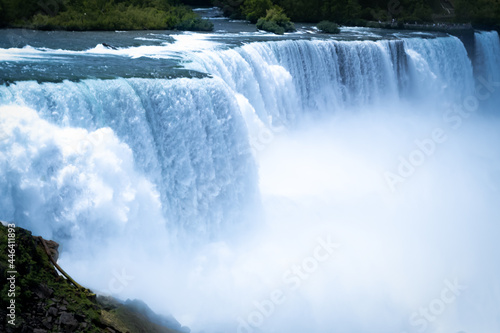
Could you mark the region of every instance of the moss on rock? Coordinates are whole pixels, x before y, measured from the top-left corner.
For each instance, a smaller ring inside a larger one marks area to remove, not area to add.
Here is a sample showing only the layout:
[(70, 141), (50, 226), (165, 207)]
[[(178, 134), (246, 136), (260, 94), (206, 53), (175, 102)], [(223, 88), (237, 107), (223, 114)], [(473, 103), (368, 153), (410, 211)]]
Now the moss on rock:
[[(79, 289), (58, 273), (50, 261), (40, 238), (32, 236), (30, 231), (18, 227), (10, 228), (0, 222), (0, 278), (4, 281), (8, 281), (7, 277), (15, 276), (15, 291), (10, 291), (10, 283), (2, 282), (0, 316), (4, 318), (0, 323), (0, 331), (9, 333), (22, 332), (129, 332), (175, 333), (182, 331), (165, 327), (152, 322), (150, 318), (133, 306), (110, 297), (97, 297), (88, 290)], [(13, 298), (15, 302), (15, 325), (11, 325), (6, 320), (8, 313), (7, 307)], [(15, 235), (15, 246), (9, 246), (8, 239), (9, 233)], [(15, 251), (14, 256), (9, 258), (8, 253), (12, 247)], [(55, 242), (50, 245), (57, 250), (57, 246)], [(152, 311), (144, 305), (152, 314)], [(189, 330), (183, 329), (183, 333)], [(10, 262), (13, 257), (15, 261)]]

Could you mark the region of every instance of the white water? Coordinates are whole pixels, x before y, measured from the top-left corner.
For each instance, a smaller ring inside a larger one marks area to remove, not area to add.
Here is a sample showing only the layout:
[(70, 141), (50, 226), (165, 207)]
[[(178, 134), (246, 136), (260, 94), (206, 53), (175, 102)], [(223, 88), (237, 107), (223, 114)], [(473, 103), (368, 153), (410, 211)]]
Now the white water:
[(420, 101), (424, 97), (433, 101), (445, 95), (449, 100), (454, 101), (464, 94), (471, 93), (473, 88), (472, 75), (472, 68), (463, 44), (455, 37), (431, 39), (413, 39), (373, 42), (369, 41), (342, 42), (321, 40), (305, 41), (286, 41), (248, 44), (240, 48), (223, 51), (208, 51), (194, 54), (187, 67), (219, 76), (235, 91), (245, 96), (264, 123), (289, 124), (298, 116), (339, 112), (349, 108), (370, 105), (382, 106), (399, 101), (404, 97), (409, 97)]
[[(247, 140), (247, 133), (235, 100), (225, 86), (216, 80), (179, 79), (170, 81), (159, 80), (130, 79), (105, 81), (88, 80), (77, 83), (67, 82), (60, 84), (49, 83), (21, 82), (1, 89), (3, 103), (24, 105), (37, 110), (37, 117), (42, 117), (64, 128), (85, 128), (91, 130), (109, 130), (129, 146), (134, 155), (129, 168), (136, 169), (152, 181), (161, 198), (163, 212), (172, 228), (191, 230), (196, 234), (209, 235), (215, 233), (223, 222), (233, 224), (242, 219), (239, 213), (255, 201), (256, 175)], [(96, 148), (107, 144), (106, 138), (99, 132), (83, 135), (85, 141), (74, 147), (79, 155), (92, 154)], [(25, 218), (24, 209), (17, 206), (30, 203), (21, 198), (13, 202), (5, 219), (31, 224), (32, 216)], [(51, 221), (67, 203), (60, 203), (38, 218)], [(65, 165), (53, 160), (50, 173), (57, 173)], [(52, 195), (57, 195), (58, 187), (49, 176), (44, 181), (55, 187), (51, 191)], [(38, 174), (27, 173), (24, 178), (40, 178)], [(121, 190), (111, 184), (109, 189), (118, 194)], [(83, 166), (81, 171), (85, 176), (87, 167)], [(13, 187), (17, 189), (21, 185), (14, 182)], [(98, 213), (93, 219), (102, 219)], [(40, 232), (36, 224), (33, 231)], [(93, 200), (84, 194), (85, 200)], [(64, 149), (64, 142), (58, 144)], [(60, 151), (53, 151), (56, 156)], [(71, 210), (71, 206), (63, 208)]]
[[(401, 41), (361, 42), (340, 42), (315, 40), (316, 41), (287, 41), (249, 44), (242, 47), (221, 52), (211, 51), (194, 55), (193, 63), (189, 64), (190, 68), (207, 72), (221, 77), (235, 91), (245, 96), (265, 123), (288, 124), (298, 116), (320, 112), (333, 112), (352, 105), (365, 105), (372, 102), (379, 102), (385, 98), (394, 98), (398, 96), (396, 72), (391, 63), (391, 48), (395, 50), (403, 45)], [(400, 60), (395, 54), (394, 65), (400, 67)]]
[[(0, 89), (3, 106), (0, 110), (0, 163), (1, 219), (13, 221), (42, 235), (61, 241), (66, 249), (61, 255), (61, 265), (77, 278), (97, 290), (125, 297), (142, 298), (158, 312), (171, 312), (179, 321), (196, 331), (219, 332), (459, 332), (498, 332), (500, 292), (497, 236), (500, 177), (499, 120), (487, 102), (474, 109), (473, 67), (460, 40), (452, 37), (424, 40), (344, 42), (315, 40), (254, 43), (230, 50), (186, 53), (186, 66), (210, 73), (215, 78), (163, 80), (138, 79), (52, 83), (21, 82)], [(476, 35), (483, 66), (499, 66), (489, 50), (499, 47), (498, 37), (482, 33)], [(314, 260), (319, 238), (339, 243), (323, 261)], [(457, 293), (451, 302), (440, 301), (443, 289), (455, 280), (468, 288)], [(429, 320), (418, 314), (421, 308), (442, 305)], [(402, 159), (415, 161), (412, 172), (398, 174)], [(291, 273), (294, 264), (305, 265), (308, 273)], [(282, 302), (268, 303), (276, 292)], [(401, 178), (391, 183), (388, 172)]]
[(499, 81), (500, 79), (500, 46), (497, 42), (499, 38), (498, 34), (495, 30), (490, 32), (484, 32), (476, 33), (475, 38), (476, 46), (477, 50), (476, 54), (477, 60), (477, 70), (480, 75), (487, 77), (491, 76), (492, 80)]
[[(42, 47), (35, 48), (29, 45), (20, 48), (14, 47), (2, 50), (0, 57), (0, 61), (20, 61), (45, 59), (48, 55), (54, 60), (58, 58), (73, 55), (86, 55), (93, 56), (108, 55), (135, 58), (145, 57), (157, 59), (171, 59), (177, 57), (180, 52), (197, 51), (216, 48), (223, 45), (206, 39), (211, 36), (207, 34), (181, 34), (177, 35), (167, 36), (175, 41), (173, 42), (168, 42), (163, 39), (159, 39), (139, 37), (135, 38), (138, 40), (155, 41), (162, 42), (161, 45), (145, 45), (130, 47), (106, 47), (101, 43), (92, 48), (85, 50), (75, 50), (53, 49)], [(164, 38), (168, 35), (161, 34), (160, 36)]]

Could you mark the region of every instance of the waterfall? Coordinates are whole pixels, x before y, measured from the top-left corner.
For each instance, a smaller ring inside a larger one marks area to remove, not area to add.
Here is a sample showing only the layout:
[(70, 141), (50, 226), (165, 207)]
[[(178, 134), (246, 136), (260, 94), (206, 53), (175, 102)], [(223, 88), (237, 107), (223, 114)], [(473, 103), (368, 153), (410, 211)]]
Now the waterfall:
[[(393, 104), (405, 98), (420, 103), (419, 99), (432, 100), (464, 95), (472, 89), (472, 67), (462, 43), (455, 37), (430, 39), (412, 38), (401, 40), (359, 41), (311, 40), (292, 40), (272, 42), (256, 42), (225, 50), (208, 50), (186, 54), (186, 67), (210, 74), (216, 78), (163, 80), (144, 79), (84, 80), (79, 82), (45, 83), (22, 81), (0, 88), (1, 104), (6, 105), (22, 105), (37, 111), (39, 117), (61, 128), (81, 128), (93, 133), (107, 127), (133, 151), (134, 167), (153, 184), (160, 195), (163, 213), (171, 226), (178, 226), (188, 233), (215, 234), (225, 224), (237, 223), (244, 208), (258, 201), (256, 168), (250, 150), (265, 130), (296, 124), (305, 116), (335, 113), (355, 107)], [(22, 209), (12, 203), (2, 219), (24, 221), (29, 217), (22, 217)], [(488, 66), (493, 63), (495, 53), (487, 47), (478, 49)], [(482, 33), (476, 35), (479, 46), (499, 37), (493, 33)], [(22, 185), (9, 183), (1, 186), (16, 189)]]
[(239, 48), (220, 52), (209, 51), (194, 55), (190, 68), (216, 75), (223, 79), (230, 87), (247, 98), (263, 122), (276, 125), (289, 124), (302, 115), (320, 112), (333, 112), (347, 106), (362, 105), (398, 96), (398, 82), (397, 77), (401, 71), (404, 56), (401, 51), (402, 41), (358, 42), (341, 42), (320, 40), (306, 41), (302, 40), (296, 41), (285, 41), (247, 44)]
[[(498, 330), (498, 312), (482, 310), (498, 302), (498, 265), (491, 253), (497, 253), (500, 143), (497, 118), (452, 107), (473, 99), (478, 76), (499, 77), (499, 40), (496, 32), (476, 32), (476, 59), (472, 64), (460, 39), (450, 36), (426, 38), (390, 36), (371, 40), (339, 40), (321, 35), (262, 41), (255, 38), (211, 44), (211, 35), (180, 35), (184, 43), (132, 48), (77, 50), (65, 57), (66, 50), (0, 49), (0, 65), (15, 61), (9, 77), (26, 63), (44, 73), (43, 62), (54, 57), (67, 62), (101, 56), (128, 74), (125, 64), (134, 59), (133, 73), (150, 72), (142, 78), (128, 77), (47, 82), (17, 80), (0, 86), (0, 220), (10, 221), (63, 243), (60, 260), (70, 274), (98, 292), (118, 293), (121, 298), (142, 298), (156, 310), (169, 312), (196, 332), (417, 332), (424, 326), (419, 310), (437, 306), (447, 314), (424, 322), (429, 332)], [(456, 296), (456, 303), (444, 303), (439, 300), (455, 279), (471, 288)], [(172, 80), (150, 74), (174, 63), (178, 71)], [(389, 172), (399, 179), (394, 194), (383, 176)], [(109, 287), (116, 275), (132, 277), (117, 289)]]
[(476, 64), (475, 69), (477, 74), (496, 82), (500, 82), (500, 40), (497, 32), (495, 31), (487, 32), (483, 31), (475, 33), (476, 53)]
[(473, 76), (472, 65), (467, 55), (467, 51), (459, 39), (455, 37), (445, 37), (447, 38), (421, 39), (414, 38), (405, 40), (405, 47), (410, 58), (410, 73), (413, 93), (418, 97), (430, 100), (448, 98), (452, 101), (457, 101), (464, 95), (473, 93)]
[[(106, 150), (108, 142), (101, 131), (111, 132), (113, 137), (117, 136), (133, 153), (128, 168), (136, 169), (152, 182), (160, 195), (163, 211), (172, 230), (178, 228), (198, 234), (212, 235), (221, 228), (224, 221), (236, 223), (242, 210), (256, 200), (256, 173), (248, 145), (246, 130), (235, 99), (221, 81), (205, 79), (153, 80), (145, 79), (119, 79), (106, 81), (88, 80), (77, 82), (50, 83), (22, 82), (0, 88), (3, 105), (22, 105), (37, 111), (37, 116), (51, 123), (62, 131), (66, 129), (86, 129), (85, 139), (76, 148), (76, 154), (82, 156), (95, 154), (97, 146)], [(43, 156), (44, 144), (35, 145), (37, 159), (46, 160), (42, 169), (38, 168), (19, 177), (7, 177), (12, 171), (10, 166), (18, 164), (15, 153), (10, 149), (2, 150), (5, 165), (2, 169), (4, 183), (0, 188), (15, 191), (17, 198), (4, 207), (8, 208), (8, 213), (4, 210), (2, 219), (13, 220), (37, 230), (37, 222), (32, 219), (50, 221), (61, 218), (60, 209), (69, 210), (73, 208), (68, 199), (61, 195), (52, 208), (48, 198), (44, 204), (45, 214), (25, 214), (25, 205), (35, 209), (28, 198), (23, 197), (23, 179), (38, 182), (41, 175), (49, 172), (55, 176), (47, 176), (41, 184), (50, 186), (53, 195), (57, 195), (60, 184), (56, 183), (60, 172), (74, 163), (72, 159), (67, 160), (63, 153), (65, 147), (63, 142), (55, 142), (47, 152), (48, 156)], [(0, 119), (6, 127), (13, 126), (13, 119), (4, 116)], [(9, 140), (3, 142), (5, 149), (16, 143), (16, 138), (9, 136)], [(75, 165), (83, 175), (87, 174), (86, 165)], [(69, 185), (69, 191), (86, 192), (78, 186), (73, 188)], [(24, 128), (22, 118), (16, 118), (18, 128)], [(121, 189), (109, 184), (110, 190), (119, 193)], [(95, 175), (104, 179), (108, 170), (103, 170), (103, 175)], [(87, 207), (89, 214), (92, 209), (91, 204)], [(82, 192), (82, 197), (89, 195)]]
[(473, 87), (472, 67), (465, 48), (458, 38), (452, 37), (430, 39), (410, 38), (403, 40), (390, 40), (374, 41), (296, 40), (247, 44), (241, 47), (224, 51), (207, 51), (190, 55), (188, 68), (216, 75), (222, 79), (236, 92), (246, 97), (264, 123), (279, 125), (292, 123), (298, 117), (318, 113), (331, 113), (355, 106), (362, 106), (385, 103), (411, 97), (417, 100), (423, 97), (440, 97), (444, 94), (455, 97), (471, 92)]
[[(472, 68), (463, 46), (456, 37), (447, 38), (368, 41), (298, 40), (271, 42), (256, 42), (225, 50), (188, 53), (186, 67), (211, 74), (217, 78), (163, 80), (145, 79), (84, 80), (79, 82), (43, 83), (24, 81), (0, 88), (1, 104), (6, 105), (22, 105), (37, 111), (39, 117), (61, 128), (83, 128), (91, 134), (108, 127), (133, 153), (134, 168), (143, 173), (160, 194), (162, 210), (170, 226), (178, 226), (188, 233), (215, 234), (222, 226), (240, 220), (242, 211), (257, 201), (256, 171), (249, 147), (276, 126), (291, 125), (306, 115), (330, 114), (358, 106), (381, 105), (407, 98), (440, 98), (446, 95), (462, 95), (472, 87)], [(33, 223), (13, 200), (1, 218), (18, 221), (32, 227)], [(1, 188), (19, 189), (22, 185), (11, 180)], [(60, 209), (56, 205), (44, 219), (52, 220)], [(477, 34), (479, 40), (497, 38), (493, 33)], [(486, 63), (490, 64), (494, 52), (483, 52)], [(94, 139), (101, 146), (100, 137)], [(9, 173), (7, 166), (4, 175)]]

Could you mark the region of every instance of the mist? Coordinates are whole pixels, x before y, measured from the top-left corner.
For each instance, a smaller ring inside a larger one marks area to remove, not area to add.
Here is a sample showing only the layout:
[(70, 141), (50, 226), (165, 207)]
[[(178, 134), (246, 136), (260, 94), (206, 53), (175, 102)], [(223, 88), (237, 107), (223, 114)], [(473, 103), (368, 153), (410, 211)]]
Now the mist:
[[(437, 116), (398, 108), (398, 112), (391, 110), (358, 110), (277, 135), (258, 155), (262, 215), (245, 229), (213, 242), (206, 242), (187, 249), (166, 243), (164, 233), (149, 233), (152, 222), (144, 220), (135, 234), (127, 237), (108, 235), (106, 243), (93, 248), (94, 256), (73, 260), (79, 256), (64, 251), (60, 259), (63, 266), (96, 289), (126, 298), (141, 298), (159, 313), (171, 313), (183, 324), (195, 331), (216, 332), (330, 332), (334, 330), (357, 332), (456, 332), (496, 331), (499, 327), (495, 310), (499, 300), (497, 252), (500, 150), (499, 118), (474, 113), (457, 130)], [(446, 141), (435, 144), (434, 152), (409, 176), (393, 187), (386, 179), (387, 171), (397, 174), (401, 156), (405, 159), (419, 149), (415, 141), (429, 140), (436, 128), (442, 128)], [(443, 293), (450, 285), (457, 288)], [(421, 308), (429, 308), (427, 317)]]

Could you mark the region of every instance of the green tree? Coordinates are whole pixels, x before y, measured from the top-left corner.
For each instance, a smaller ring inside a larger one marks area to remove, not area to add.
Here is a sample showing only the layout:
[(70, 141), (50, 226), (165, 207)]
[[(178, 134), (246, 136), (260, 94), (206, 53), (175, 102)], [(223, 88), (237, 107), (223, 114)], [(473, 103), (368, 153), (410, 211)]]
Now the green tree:
[(0, 3), (0, 27), (6, 26), (5, 25), (6, 23), (5, 20), (3, 7), (3, 3), (1, 0)]
[(426, 6), (422, 3), (418, 3), (415, 8), (413, 15), (414, 16), (420, 20), (418, 21), (427, 22), (431, 22), (432, 20), (432, 10), (428, 7)]
[(323, 1), (325, 0), (310, 0), (306, 1), (302, 0), (274, 0), (274, 3), (278, 5), (284, 9), (287, 14), (293, 21), (310, 22), (317, 22), (325, 17), (322, 14), (322, 9), (325, 4), (332, 0)]
[(245, 0), (213, 0), (213, 4), (218, 7), (222, 9), (224, 16), (228, 17), (232, 19), (243, 19), (245, 18), (243, 14), (242, 13), (242, 9), (244, 1)]
[(272, 5), (271, 0), (245, 0), (243, 5), (243, 9), (242, 11), (246, 18), (248, 20), (253, 23), (257, 22), (259, 18), (266, 16), (267, 10), (271, 9)]
[(357, 0), (347, 0), (347, 5), (345, 11), (345, 19), (350, 20), (354, 20), (360, 17), (361, 12), (361, 8)]
[(6, 23), (13, 23), (20, 24), (27, 20), (31, 19), (34, 14), (42, 9), (39, 5), (44, 3), (42, 2), (39, 3), (37, 0), (28, 0), (24, 1), (14, 0), (3, 0), (2, 7), (4, 11), (4, 17)]

